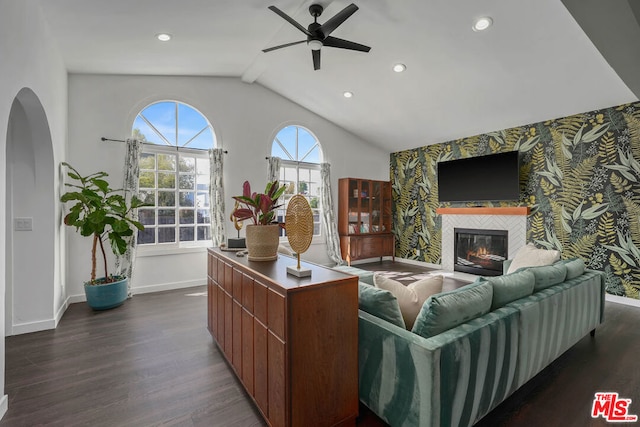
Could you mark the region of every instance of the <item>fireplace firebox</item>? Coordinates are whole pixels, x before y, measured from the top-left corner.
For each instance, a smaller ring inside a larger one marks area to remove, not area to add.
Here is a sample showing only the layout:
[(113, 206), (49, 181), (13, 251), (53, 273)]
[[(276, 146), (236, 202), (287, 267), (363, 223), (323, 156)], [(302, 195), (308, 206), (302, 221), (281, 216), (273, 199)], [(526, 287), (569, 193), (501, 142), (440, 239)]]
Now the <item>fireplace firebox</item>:
[(491, 276), (501, 275), (503, 272), (503, 262), (507, 259), (508, 253), (508, 231), (504, 230), (492, 230), (472, 229), (454, 228), (454, 270), (478, 275)]

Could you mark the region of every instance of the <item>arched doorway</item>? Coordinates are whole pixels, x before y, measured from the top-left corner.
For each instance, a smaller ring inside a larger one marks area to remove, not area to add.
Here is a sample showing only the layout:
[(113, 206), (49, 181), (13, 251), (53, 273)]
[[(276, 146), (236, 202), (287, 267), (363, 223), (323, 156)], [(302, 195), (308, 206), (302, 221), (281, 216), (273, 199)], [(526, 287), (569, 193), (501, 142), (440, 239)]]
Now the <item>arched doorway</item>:
[(37, 96), (31, 89), (23, 88), (15, 97), (10, 113), (7, 133), (6, 156), (6, 257), (5, 336), (52, 328), (56, 325), (52, 321), (54, 316), (55, 214), (54, 164), (51, 136), (46, 114)]

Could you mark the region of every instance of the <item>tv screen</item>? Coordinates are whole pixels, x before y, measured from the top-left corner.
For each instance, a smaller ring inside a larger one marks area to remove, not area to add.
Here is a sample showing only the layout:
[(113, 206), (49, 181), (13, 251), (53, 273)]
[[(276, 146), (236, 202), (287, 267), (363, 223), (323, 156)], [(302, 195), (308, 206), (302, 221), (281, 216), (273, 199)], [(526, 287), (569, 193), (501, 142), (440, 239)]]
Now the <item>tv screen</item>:
[(439, 201), (444, 202), (502, 201), (519, 199), (519, 171), (518, 150), (501, 153), (455, 160), (439, 162), (437, 166)]

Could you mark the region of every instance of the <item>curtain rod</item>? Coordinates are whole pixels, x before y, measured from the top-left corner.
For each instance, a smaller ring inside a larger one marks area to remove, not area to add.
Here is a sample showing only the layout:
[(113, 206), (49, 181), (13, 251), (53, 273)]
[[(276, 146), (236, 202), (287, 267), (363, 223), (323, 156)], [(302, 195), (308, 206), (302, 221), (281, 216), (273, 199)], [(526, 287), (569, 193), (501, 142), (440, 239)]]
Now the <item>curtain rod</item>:
[[(124, 140), (116, 139), (112, 139), (104, 137), (101, 137), (101, 140), (104, 141), (123, 142), (127, 142)], [(177, 151), (181, 148), (186, 148), (190, 150), (208, 151), (209, 150), (198, 148), (184, 147), (180, 147), (176, 146)], [(151, 143), (143, 142), (143, 144), (156, 145)], [(225, 154), (229, 153), (228, 152), (227, 150), (223, 150), (224, 155)]]

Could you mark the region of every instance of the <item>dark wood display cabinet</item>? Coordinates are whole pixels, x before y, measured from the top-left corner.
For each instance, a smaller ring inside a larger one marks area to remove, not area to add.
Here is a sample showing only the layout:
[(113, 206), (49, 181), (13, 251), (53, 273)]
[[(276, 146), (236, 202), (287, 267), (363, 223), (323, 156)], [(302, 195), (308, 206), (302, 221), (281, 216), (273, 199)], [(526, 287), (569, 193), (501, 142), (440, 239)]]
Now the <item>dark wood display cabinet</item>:
[(312, 270), (312, 277), (300, 278), (286, 274), (286, 267), (297, 263), (294, 258), (280, 255), (276, 261), (257, 262), (212, 247), (208, 251), (208, 327), (222, 353), (270, 426), (354, 426), (358, 412), (358, 278), (316, 265), (303, 262), (303, 266)]
[(340, 178), (339, 183), (338, 220), (338, 230), (340, 237), (341, 250), (343, 259), (350, 265), (352, 261), (361, 259), (388, 256), (394, 257), (395, 243), (391, 228), (392, 218), (391, 195), (391, 182), (351, 178)]

